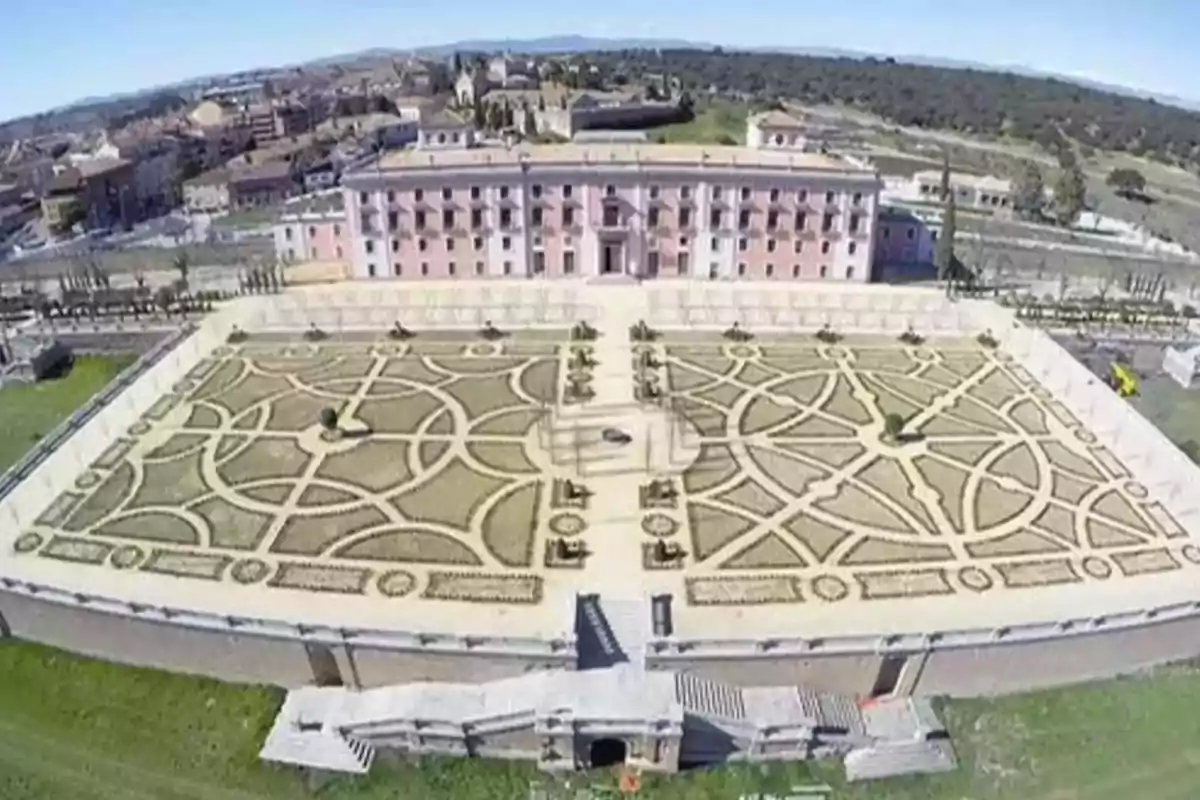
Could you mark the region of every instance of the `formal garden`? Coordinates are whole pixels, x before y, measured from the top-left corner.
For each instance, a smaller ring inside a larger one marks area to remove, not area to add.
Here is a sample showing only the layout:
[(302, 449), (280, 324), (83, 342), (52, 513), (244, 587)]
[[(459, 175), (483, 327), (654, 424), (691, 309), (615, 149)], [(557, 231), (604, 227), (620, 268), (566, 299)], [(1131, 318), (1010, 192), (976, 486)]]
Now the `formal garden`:
[[(279, 800), (310, 796), (340, 800), (386, 798), (518, 800), (529, 796), (530, 785), (548, 782), (531, 764), (440, 758), (377, 765), (370, 778), (342, 778), (316, 792), (296, 772), (262, 765), (255, 755), (283, 697), (280, 691), (115, 665), (8, 638), (0, 644), (0, 796), (8, 800), (59, 800), (82, 797), (104, 800)], [(830, 784), (838, 797), (859, 800), (999, 800), (1007, 798), (1122, 798), (1151, 788), (1155, 797), (1188, 798), (1200, 793), (1195, 742), (1200, 740), (1200, 676), (1191, 665), (1181, 665), (1144, 676), (1003, 698), (949, 701), (939, 705), (962, 766), (949, 775), (846, 786), (837, 761), (724, 767), (664, 778), (644, 776), (638, 798), (718, 800), (754, 793), (786, 794), (793, 785)], [(7, 463), (15, 462), (38, 436), (68, 415), (125, 365), (118, 359), (80, 359), (66, 378), (0, 392), (0, 452)], [(656, 541), (679, 541), (676, 507), (682, 505), (684, 486), (675, 480), (642, 491), (650, 528)], [(603, 771), (572, 777), (572, 789), (591, 788), (599, 798), (615, 793), (616, 776)], [(1019, 416), (1037, 437), (1051, 418), (1024, 412)], [(564, 489), (573, 504), (586, 504), (586, 496)]]
[(570, 565), (572, 548), (562, 542), (583, 532), (583, 488), (554, 473), (553, 459), (540, 448), (539, 424), (570, 383), (571, 348), (566, 331), (511, 336), (492, 332), (429, 335), (392, 331), (393, 335), (350, 341), (309, 334), (293, 338), (235, 335), (158, 401), (62, 494), (16, 542), (17, 553), (165, 575), (321, 592), (511, 603), (537, 603), (543, 591), (538, 567)]
[(987, 344), (961, 338), (927, 342), (911, 330), (901, 337), (841, 337), (830, 330), (811, 338), (755, 337), (735, 327), (719, 336), (691, 331), (638, 336), (635, 355), (641, 394), (685, 417), (701, 454), (677, 481), (646, 487), (641, 495), (647, 569), (682, 569), (692, 604), (880, 600), (1068, 584), (1175, 570), (1200, 562), (1200, 552), (1171, 517), (1092, 434), (1022, 368)]

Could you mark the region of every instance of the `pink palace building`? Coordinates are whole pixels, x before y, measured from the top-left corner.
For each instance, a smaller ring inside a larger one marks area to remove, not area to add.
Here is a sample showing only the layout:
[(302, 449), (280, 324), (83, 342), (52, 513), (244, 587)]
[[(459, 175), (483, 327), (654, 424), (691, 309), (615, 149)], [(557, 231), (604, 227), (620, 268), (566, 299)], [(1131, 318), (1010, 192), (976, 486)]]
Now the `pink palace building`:
[[(880, 180), (873, 171), (827, 155), (774, 145), (746, 147), (612, 143), (480, 147), (468, 127), (450, 122), (444, 131), (424, 126), (417, 148), (387, 153), (343, 176), (344, 214), (324, 221), (344, 235), (329, 238), (354, 278), (384, 280), (595, 277), (857, 281), (871, 280)], [(333, 259), (335, 254), (303, 252), (306, 259)], [(276, 232), (277, 245), (286, 234), (286, 221)]]

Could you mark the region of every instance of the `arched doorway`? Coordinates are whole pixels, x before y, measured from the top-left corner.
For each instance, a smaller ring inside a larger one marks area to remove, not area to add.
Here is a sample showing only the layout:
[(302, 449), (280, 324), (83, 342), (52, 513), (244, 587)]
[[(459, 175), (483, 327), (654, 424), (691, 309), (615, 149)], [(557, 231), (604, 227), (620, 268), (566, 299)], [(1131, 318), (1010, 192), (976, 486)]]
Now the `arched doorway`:
[(590, 746), (589, 759), (592, 768), (601, 768), (624, 764), (627, 756), (627, 745), (623, 740), (610, 738), (595, 739)]

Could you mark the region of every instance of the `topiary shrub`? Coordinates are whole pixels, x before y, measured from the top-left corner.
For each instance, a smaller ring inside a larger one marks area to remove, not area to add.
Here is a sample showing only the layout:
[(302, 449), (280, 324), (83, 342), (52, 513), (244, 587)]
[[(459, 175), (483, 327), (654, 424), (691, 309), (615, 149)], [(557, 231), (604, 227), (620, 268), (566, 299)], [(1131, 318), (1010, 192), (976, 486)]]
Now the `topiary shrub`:
[(836, 332), (826, 323), (816, 334), (816, 338), (821, 342), (825, 344), (836, 344), (842, 340), (842, 336)]
[(402, 341), (412, 338), (415, 334), (410, 330), (403, 326), (398, 319), (387, 333), (388, 338), (394, 341)]

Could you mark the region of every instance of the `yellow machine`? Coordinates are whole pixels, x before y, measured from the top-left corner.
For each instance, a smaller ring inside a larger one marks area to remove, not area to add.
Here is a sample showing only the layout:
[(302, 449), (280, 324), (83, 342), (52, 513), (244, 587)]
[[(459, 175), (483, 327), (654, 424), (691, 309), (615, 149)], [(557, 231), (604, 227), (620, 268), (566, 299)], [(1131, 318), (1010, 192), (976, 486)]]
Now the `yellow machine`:
[(1110, 366), (1109, 384), (1121, 398), (1127, 398), (1138, 394), (1138, 382), (1135, 376), (1126, 368), (1114, 362)]

